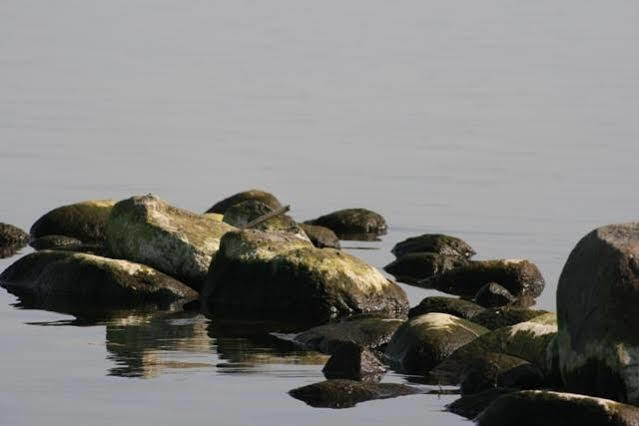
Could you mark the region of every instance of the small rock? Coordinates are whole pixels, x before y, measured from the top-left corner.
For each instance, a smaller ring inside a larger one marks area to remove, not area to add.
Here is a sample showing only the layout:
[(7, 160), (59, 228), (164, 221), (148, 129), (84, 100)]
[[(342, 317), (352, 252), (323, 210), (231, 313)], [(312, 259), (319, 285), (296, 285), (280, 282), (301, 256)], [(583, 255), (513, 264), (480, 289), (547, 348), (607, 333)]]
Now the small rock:
[(339, 239), (335, 233), (331, 229), (321, 226), (305, 224), (298, 224), (304, 231), (310, 239), (314, 246), (320, 248), (334, 248), (338, 249), (342, 247), (340, 247)]
[(115, 204), (115, 200), (91, 200), (58, 207), (50, 211), (38, 219), (31, 227), (30, 233), (33, 238), (39, 238), (48, 235), (62, 235), (78, 239), (84, 242), (104, 242), (106, 237), (105, 231), (107, 222), (112, 209)]
[(478, 304), (486, 308), (499, 307), (515, 303), (518, 299), (505, 288), (497, 283), (492, 282), (484, 285), (480, 288), (474, 298), (474, 301)]
[[(238, 228), (242, 228), (252, 221), (258, 218), (274, 211), (271, 207), (259, 201), (253, 200), (248, 200), (233, 205), (227, 209), (223, 217), (224, 222)], [(278, 231), (290, 233), (303, 240), (310, 241), (304, 230), (288, 215), (281, 214), (256, 225), (252, 229), (259, 229), (267, 232)]]
[(419, 236), (409, 238), (396, 244), (391, 251), (398, 259), (410, 253), (423, 252), (429, 252), (439, 254), (444, 256), (459, 257), (467, 259), (471, 258), (475, 253), (471, 246), (462, 240), (458, 238), (442, 234), (424, 234)]
[(372, 352), (352, 342), (348, 342), (343, 344), (335, 351), (322, 370), (327, 379), (346, 379), (378, 382), (386, 371), (386, 369)]
[(399, 281), (412, 284), (416, 284), (420, 281), (433, 276), (467, 264), (468, 262), (465, 258), (457, 256), (450, 256), (433, 253), (423, 253), (409, 253), (397, 259), (384, 267), (385, 271), (391, 274)]
[[(462, 394), (467, 394), (476, 393), (490, 388), (503, 387), (517, 387), (521, 385), (525, 387), (529, 387), (531, 383), (537, 385), (543, 382), (543, 375), (539, 369), (523, 359), (500, 353), (490, 352), (486, 352), (476, 357), (470, 359), (463, 367), (461, 374), (461, 386)], [(512, 386), (503, 386), (504, 381), (509, 383)], [(532, 371), (537, 372), (536, 376)], [(527, 383), (526, 379), (531, 379)], [(528, 377), (525, 373), (529, 373)]]
[(282, 205), (279, 201), (273, 194), (257, 189), (253, 189), (235, 194), (220, 201), (207, 210), (206, 213), (212, 213), (225, 214), (228, 208), (244, 201), (253, 200), (258, 201), (270, 207), (271, 209), (276, 210), (282, 207)]
[(458, 298), (438, 296), (431, 296), (425, 298), (416, 306), (410, 309), (409, 314), (409, 318), (433, 312), (445, 313), (475, 322), (473, 318), (486, 310), (482, 307), (473, 302)]
[(14, 254), (28, 243), (30, 238), (29, 234), (10, 224), (0, 223), (0, 258), (12, 256)]
[(542, 310), (535, 310), (523, 308), (508, 307), (485, 309), (472, 318), (473, 322), (481, 325), (491, 330), (509, 326), (519, 323), (529, 321), (535, 318), (549, 313), (548, 311)]
[(387, 225), (385, 219), (379, 214), (367, 209), (359, 208), (341, 210), (325, 215), (313, 220), (306, 221), (307, 224), (327, 227), (336, 233), (340, 239), (348, 239), (346, 237), (352, 234), (365, 234), (378, 235), (385, 234), (387, 230)]

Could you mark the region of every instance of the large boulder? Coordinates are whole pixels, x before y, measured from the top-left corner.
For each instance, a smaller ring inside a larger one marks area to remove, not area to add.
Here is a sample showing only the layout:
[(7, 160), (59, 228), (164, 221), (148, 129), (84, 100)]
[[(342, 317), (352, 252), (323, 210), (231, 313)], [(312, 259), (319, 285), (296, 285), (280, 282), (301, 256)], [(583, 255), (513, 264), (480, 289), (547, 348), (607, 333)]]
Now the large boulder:
[(0, 223), (0, 258), (12, 255), (29, 242), (30, 236), (22, 230), (10, 224)]
[(215, 220), (208, 217), (171, 206), (157, 197), (151, 194), (143, 196), (137, 196), (119, 202), (114, 206), (106, 228), (108, 248), (113, 256), (148, 265), (176, 278), (197, 290), (201, 289), (214, 255), (218, 249), (221, 237), (226, 233), (236, 229), (230, 225)]
[(397, 370), (411, 374), (425, 374), (459, 348), (469, 343), (488, 331), (484, 328), (469, 321), (445, 313), (428, 313), (411, 319), (400, 327), (393, 336), (386, 348), (385, 353), (391, 364)]
[(334, 248), (338, 249), (342, 247), (340, 247), (339, 239), (335, 233), (331, 229), (321, 226), (306, 224), (303, 223), (299, 225), (304, 231), (307, 235), (315, 247), (322, 248)]
[(232, 206), (241, 202), (251, 200), (258, 201), (268, 206), (274, 210), (282, 207), (282, 205), (279, 201), (273, 194), (257, 189), (252, 189), (247, 191), (241, 192), (228, 197), (218, 202), (206, 211), (206, 213), (212, 213), (225, 214), (227, 209)]
[(256, 229), (224, 234), (214, 264), (208, 275), (203, 295), (206, 306), (217, 315), (235, 317), (240, 316), (264, 319), (283, 319), (318, 324), (343, 316), (369, 312), (380, 312), (390, 317), (405, 317), (408, 307), (406, 295), (398, 285), (388, 280), (376, 269), (355, 257), (334, 249), (320, 249), (313, 247), (311, 243), (285, 233), (265, 232)]
[(541, 294), (545, 286), (545, 281), (536, 265), (527, 260), (519, 259), (501, 259), (497, 260), (471, 261), (467, 264), (434, 276), (420, 282), (420, 287), (433, 288), (451, 294), (472, 298), (486, 283), (495, 282), (506, 288), (513, 295), (519, 299), (530, 298), (534, 299)]
[(419, 236), (409, 238), (396, 244), (391, 251), (398, 259), (410, 253), (427, 252), (438, 254), (446, 256), (457, 257), (468, 259), (476, 253), (471, 246), (464, 241), (458, 238), (442, 234), (424, 234)]
[(639, 324), (636, 320), (639, 301), (639, 223), (604, 226), (593, 231), (584, 237), (571, 252), (560, 276), (557, 292), (557, 310), (559, 325), (557, 340), (561, 373), (568, 390), (632, 403), (639, 404)]
[(352, 236), (357, 236), (357, 234), (368, 234), (379, 235), (387, 233), (387, 225), (385, 219), (379, 214), (367, 209), (361, 208), (342, 209), (341, 210), (325, 215), (313, 220), (306, 221), (307, 224), (323, 226), (332, 230), (342, 239), (348, 239)]
[(470, 301), (454, 297), (436, 296), (430, 296), (425, 298), (417, 305), (409, 310), (409, 318), (433, 312), (444, 313), (452, 315), (475, 322), (473, 318), (484, 312), (486, 309)]
[(438, 274), (466, 265), (468, 262), (464, 257), (443, 255), (435, 253), (420, 252), (416, 253), (409, 253), (397, 259), (384, 267), (385, 271), (391, 274), (399, 281), (411, 284), (416, 284), (420, 281)]
[(0, 275), (0, 285), (19, 297), (45, 301), (57, 301), (84, 306), (111, 307), (131, 307), (152, 304), (167, 306), (176, 301), (187, 301), (197, 299), (198, 295), (195, 291), (178, 281), (150, 267), (123, 260), (118, 260), (82, 253), (63, 251), (45, 251), (35, 252), (23, 257), (14, 263)]
[[(271, 207), (259, 201), (253, 200), (247, 200), (234, 205), (228, 208), (223, 217), (224, 222), (238, 228), (243, 228), (248, 224), (256, 219), (274, 211)], [(256, 225), (252, 228), (268, 232), (277, 231), (287, 232), (291, 233), (299, 238), (310, 241), (303, 229), (288, 215), (280, 214)]]
[(527, 390), (504, 395), (498, 398), (485, 410), (479, 416), (476, 423), (480, 426), (537, 426), (541, 425), (550, 426), (581, 425), (598, 426), (639, 426), (639, 408), (610, 400), (575, 394), (535, 390)]
[(90, 200), (63, 206), (53, 209), (38, 219), (31, 227), (30, 233), (33, 238), (37, 238), (49, 235), (61, 235), (76, 238), (83, 242), (97, 242), (104, 241), (106, 237), (105, 231), (107, 222), (112, 209), (116, 202), (112, 200)]

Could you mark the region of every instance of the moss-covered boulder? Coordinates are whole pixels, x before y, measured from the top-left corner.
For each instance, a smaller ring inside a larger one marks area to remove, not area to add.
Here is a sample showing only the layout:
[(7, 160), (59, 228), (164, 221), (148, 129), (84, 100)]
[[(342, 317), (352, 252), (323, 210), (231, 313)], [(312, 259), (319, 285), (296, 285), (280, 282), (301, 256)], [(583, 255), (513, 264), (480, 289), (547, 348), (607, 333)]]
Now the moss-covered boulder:
[(559, 323), (558, 346), (561, 374), (568, 390), (617, 400), (639, 405), (639, 324), (636, 320), (639, 303), (639, 223), (602, 226), (583, 237), (571, 252), (560, 276), (557, 292), (557, 311)]
[(391, 274), (399, 281), (412, 284), (416, 284), (420, 281), (433, 276), (467, 264), (466, 258), (455, 256), (442, 255), (437, 253), (418, 252), (416, 253), (409, 253), (397, 259), (384, 267), (385, 271)]
[(346, 342), (339, 346), (335, 351), (322, 370), (326, 378), (331, 379), (345, 379), (375, 382), (379, 382), (386, 371), (386, 369), (373, 352), (353, 342)]
[(379, 349), (388, 343), (395, 332), (404, 321), (400, 319), (390, 319), (377, 316), (365, 316), (357, 318), (348, 318), (344, 321), (317, 326), (295, 336), (294, 341), (308, 348), (320, 351), (326, 353), (333, 353), (335, 348), (338, 348), (344, 344), (349, 342), (353, 342), (363, 347), (370, 349)]
[[(252, 221), (274, 211), (271, 207), (259, 201), (253, 200), (247, 200), (234, 205), (228, 208), (223, 217), (224, 222), (238, 228), (243, 228)], [(304, 240), (310, 241), (303, 229), (288, 215), (280, 214), (256, 225), (254, 228), (268, 232), (277, 231), (288, 232)]]
[(367, 234), (378, 235), (385, 234), (388, 228), (385, 219), (379, 214), (367, 209), (361, 208), (342, 209), (341, 210), (325, 215), (313, 220), (306, 221), (307, 224), (322, 226), (329, 228), (337, 234), (340, 239), (351, 239), (348, 237), (360, 234)]
[(497, 308), (485, 309), (472, 318), (473, 322), (474, 322), (492, 330), (513, 325), (531, 320), (542, 315), (548, 314), (550, 312), (543, 310), (536, 310), (524, 308), (508, 307)]
[(445, 256), (458, 257), (468, 259), (475, 254), (474, 249), (464, 241), (458, 238), (442, 234), (424, 234), (419, 236), (409, 238), (396, 244), (391, 251), (398, 259), (410, 253), (427, 252), (438, 254)]
[(218, 315), (235, 317), (239, 316), (266, 319), (283, 319), (320, 324), (339, 317), (368, 312), (380, 312), (390, 317), (404, 317), (409, 309), (406, 295), (398, 285), (388, 280), (376, 269), (355, 257), (334, 249), (320, 249), (313, 247), (311, 243), (285, 233), (265, 232), (256, 229), (227, 233), (222, 239), (215, 261), (215, 267), (210, 270), (204, 290), (204, 298), (207, 307)]
[(444, 313), (475, 322), (473, 318), (486, 310), (482, 307), (470, 301), (454, 297), (436, 296), (430, 296), (425, 298), (416, 306), (410, 309), (409, 314), (409, 318), (433, 312)]
[(151, 194), (143, 196), (137, 196), (119, 202), (114, 206), (106, 228), (108, 248), (113, 256), (145, 264), (174, 277), (197, 290), (201, 289), (214, 255), (218, 249), (222, 235), (236, 229), (230, 225), (216, 221), (208, 217), (171, 206), (157, 197)]
[(251, 200), (258, 201), (268, 206), (274, 210), (281, 208), (283, 206), (278, 199), (272, 194), (259, 189), (250, 189), (230, 196), (218, 202), (206, 211), (206, 213), (212, 213), (225, 214), (227, 209), (232, 206), (239, 203)]
[(575, 394), (535, 390), (527, 390), (504, 395), (498, 398), (485, 410), (481, 413), (477, 420), (478, 426), (537, 426), (541, 425), (548, 426), (583, 425), (596, 426), (639, 426), (639, 408), (610, 400)]
[(502, 259), (498, 260), (471, 261), (467, 264), (431, 277), (420, 282), (419, 286), (426, 288), (433, 288), (447, 293), (471, 298), (475, 296), (484, 284), (495, 282), (504, 287), (517, 298), (536, 298), (541, 294), (545, 286), (545, 281), (536, 265), (527, 260), (519, 259)]
[(315, 247), (322, 248), (334, 248), (338, 249), (342, 247), (340, 247), (339, 239), (335, 233), (331, 229), (321, 226), (306, 224), (298, 224), (304, 231), (307, 235)]
[(178, 300), (187, 301), (196, 299), (199, 295), (190, 288), (178, 281), (150, 267), (123, 260), (111, 259), (88, 254), (63, 251), (39, 251), (23, 257), (14, 263), (0, 275), (0, 285), (16, 296), (39, 300), (59, 300), (84, 306), (115, 307), (130, 307), (148, 304), (168, 305)]
[(19, 228), (9, 224), (0, 223), (0, 258), (8, 257), (16, 253), (21, 248), (25, 246), (29, 242), (30, 236), (25, 232)]
[(377, 383), (365, 382), (341, 379), (333, 379), (305, 386), (292, 390), (289, 392), (292, 397), (301, 400), (314, 407), (343, 408), (353, 407), (358, 403), (370, 400), (391, 398), (414, 394), (423, 392), (417, 388), (401, 384), (391, 383)]
[(75, 238), (87, 243), (89, 242), (104, 241), (106, 237), (105, 231), (107, 222), (112, 209), (116, 202), (113, 200), (89, 200), (82, 202), (76, 203), (59, 207), (50, 211), (38, 219), (31, 227), (30, 233), (33, 238), (37, 238), (49, 235), (62, 235)]
[(445, 313), (430, 313), (412, 318), (398, 329), (386, 347), (385, 354), (393, 367), (397, 370), (412, 374), (425, 374), (459, 348), (469, 343), (488, 331), (484, 328), (469, 321)]

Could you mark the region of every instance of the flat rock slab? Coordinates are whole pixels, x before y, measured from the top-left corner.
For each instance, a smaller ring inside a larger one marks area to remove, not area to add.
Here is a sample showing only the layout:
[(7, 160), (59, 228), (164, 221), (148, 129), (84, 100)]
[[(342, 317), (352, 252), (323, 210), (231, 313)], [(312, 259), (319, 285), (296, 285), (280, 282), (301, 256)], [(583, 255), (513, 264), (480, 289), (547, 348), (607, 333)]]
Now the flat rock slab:
[(116, 202), (113, 200), (89, 200), (81, 202), (62, 206), (54, 209), (45, 214), (36, 221), (30, 229), (30, 233), (33, 238), (39, 238), (48, 235), (61, 235), (78, 239), (83, 242), (89, 242), (104, 241), (106, 237), (105, 231), (107, 222), (112, 209)]

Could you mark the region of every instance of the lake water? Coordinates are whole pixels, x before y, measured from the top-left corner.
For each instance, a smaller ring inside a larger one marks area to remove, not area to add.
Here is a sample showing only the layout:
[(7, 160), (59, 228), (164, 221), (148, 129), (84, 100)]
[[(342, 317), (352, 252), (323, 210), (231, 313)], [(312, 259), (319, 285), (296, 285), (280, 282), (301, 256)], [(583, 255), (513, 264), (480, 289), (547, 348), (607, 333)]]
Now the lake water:
[[(537, 305), (553, 311), (556, 282), (566, 257), (579, 238), (599, 224), (638, 220), (639, 88), (639, 5), (632, 1), (542, 0), (528, 3), (505, 1), (298, 1), (2, 0), (0, 8), (0, 220), (27, 229), (42, 214), (59, 205), (92, 198), (120, 198), (152, 192), (181, 207), (201, 212), (223, 196), (252, 187), (266, 188), (291, 205), (294, 218), (307, 219), (344, 207), (366, 207), (384, 214), (392, 229), (379, 243), (344, 243), (350, 252), (380, 268), (393, 259), (389, 249), (400, 239), (426, 232), (444, 232), (464, 238), (477, 250), (477, 258), (526, 257), (538, 264), (548, 284)], [(364, 403), (348, 410), (314, 409), (286, 395), (289, 389), (322, 380), (323, 356), (298, 350), (254, 330), (230, 331), (215, 320), (185, 313), (115, 314), (106, 322), (75, 321), (68, 315), (14, 307), (16, 298), (0, 290), (0, 425), (208, 424), (456, 425), (467, 422), (442, 410), (455, 397), (419, 395)], [(412, 304), (431, 293), (404, 285)], [(407, 378), (389, 373), (385, 381), (405, 382)], [(0, 260), (1, 270), (17, 258)]]

